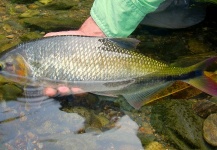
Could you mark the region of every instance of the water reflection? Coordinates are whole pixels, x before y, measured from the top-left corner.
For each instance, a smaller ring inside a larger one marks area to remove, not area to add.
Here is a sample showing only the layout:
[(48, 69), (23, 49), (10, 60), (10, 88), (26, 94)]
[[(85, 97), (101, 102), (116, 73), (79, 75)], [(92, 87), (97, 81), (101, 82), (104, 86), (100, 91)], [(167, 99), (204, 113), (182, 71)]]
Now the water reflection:
[(0, 104), (0, 145), (0, 149), (60, 149), (94, 149), (126, 149), (126, 148), (135, 150), (143, 149), (142, 145), (137, 135), (138, 126), (129, 116), (125, 115), (123, 116), (116, 122), (114, 127), (106, 131), (102, 132), (97, 132), (94, 130), (84, 133), (78, 134), (79, 130), (85, 127), (85, 118), (76, 113), (68, 113), (60, 110), (61, 106), (59, 101), (53, 99), (49, 99), (42, 97), (41, 98), (42, 101), (29, 98), (20, 98), (17, 100), (6, 101), (2, 100)]
[(125, 115), (119, 120), (114, 128), (105, 132), (104, 132), (97, 134), (95, 132), (91, 132), (82, 134), (67, 133), (67, 134), (58, 133), (60, 134), (54, 134), (49, 137), (45, 139), (39, 139), (44, 145), (46, 149), (71, 149), (73, 146), (73, 149), (81, 149), (85, 150), (85, 149), (89, 150), (91, 149), (96, 150), (96, 149), (100, 150), (105, 149), (105, 150), (116, 149), (121, 149), (138, 150), (143, 149), (143, 148), (139, 139), (136, 135), (138, 127), (136, 123), (129, 118), (129, 116)]
[(119, 129), (113, 129), (103, 133), (98, 136), (97, 141), (101, 147), (98, 148), (101, 149), (112, 149), (110, 148), (117, 149), (137, 149), (135, 150), (143, 149), (141, 145), (141, 143), (139, 139), (136, 135), (137, 134), (138, 126), (129, 116), (125, 115), (116, 123), (116, 127)]

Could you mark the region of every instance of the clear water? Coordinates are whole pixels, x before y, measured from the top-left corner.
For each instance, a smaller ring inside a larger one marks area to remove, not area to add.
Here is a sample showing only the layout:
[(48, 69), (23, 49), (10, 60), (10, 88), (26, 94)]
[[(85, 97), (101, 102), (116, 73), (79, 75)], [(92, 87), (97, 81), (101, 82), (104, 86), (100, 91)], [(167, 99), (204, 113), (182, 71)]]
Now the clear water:
[[(62, 149), (103, 150), (137, 150), (144, 149), (147, 145), (156, 141), (165, 147), (170, 149), (176, 147), (168, 140), (164, 136), (159, 134), (151, 127), (150, 118), (151, 113), (150, 108), (153, 106), (148, 106), (138, 111), (132, 109), (122, 101), (115, 103), (111, 102), (109, 98), (105, 99), (102, 103), (93, 101), (94, 98), (87, 97), (83, 97), (75, 99), (67, 98), (54, 99), (45, 97), (16, 97), (12, 91), (6, 92), (1, 88), (5, 87), (1, 83), (0, 116), (0, 149), (21, 149), (25, 150), (40, 149), (54, 149), (58, 150)], [(144, 54), (157, 59), (170, 63), (174, 63), (185, 66), (199, 61), (211, 56), (216, 55), (216, 44), (217, 40), (216, 35), (216, 19), (212, 17), (214, 12), (210, 11), (207, 18), (203, 23), (187, 29), (173, 30), (164, 30), (156, 28), (144, 27), (140, 27), (131, 35), (142, 41), (138, 48)], [(7, 8), (6, 14), (2, 13), (0, 24), (3, 30), (0, 30), (0, 34), (2, 33), (8, 36), (13, 33), (9, 27), (4, 24), (8, 24), (14, 28), (12, 20), (17, 17), (14, 13), (13, 6), (5, 5), (6, 2), (2, 0), (0, 3), (1, 9)], [(21, 32), (36, 33), (43, 32), (38, 29), (28, 27), (29, 31), (26, 29), (22, 29)], [(11, 43), (21, 43), (15, 37)], [(13, 46), (6, 43), (2, 49)], [(0, 43), (5, 41), (4, 37), (0, 37)], [(163, 148), (155, 144), (156, 149)], [(12, 97), (10, 97), (10, 92)]]
[(4, 101), (3, 99), (0, 104), (0, 119), (1, 149), (58, 149), (104, 149), (124, 149), (124, 147), (131, 147), (131, 149), (143, 149), (141, 142), (137, 136), (138, 125), (127, 115), (120, 117), (111, 129), (103, 132), (99, 130), (93, 129), (85, 133), (79, 133), (79, 130), (85, 128), (85, 118), (77, 113), (68, 113), (60, 110), (61, 106), (59, 101), (52, 99), (45, 99), (41, 101), (34, 102), (35, 99), (31, 98), (25, 98), (26, 102), (18, 100)]

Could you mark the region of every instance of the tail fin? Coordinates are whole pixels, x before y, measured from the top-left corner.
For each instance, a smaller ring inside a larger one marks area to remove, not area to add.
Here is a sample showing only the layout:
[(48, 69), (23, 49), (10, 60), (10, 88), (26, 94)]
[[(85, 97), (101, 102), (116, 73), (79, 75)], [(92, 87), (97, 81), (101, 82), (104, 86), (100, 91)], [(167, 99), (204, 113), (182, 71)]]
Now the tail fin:
[[(212, 72), (210, 76), (207, 70), (214, 69), (212, 64), (215, 64), (217, 68), (217, 57), (213, 57), (194, 65), (186, 68), (185, 67), (183, 72), (180, 72), (180, 68), (179, 68), (173, 72), (173, 76), (169, 76), (171, 72), (167, 73), (169, 69), (173, 69), (175, 68), (170, 68), (164, 72), (166, 73), (164, 74), (157, 74), (160, 72), (156, 72), (156, 74), (152, 74), (148, 77), (146, 75), (145, 80), (141, 80), (142, 82), (138, 82), (138, 84), (133, 84), (124, 89), (126, 91), (121, 94), (126, 100), (127, 100), (130, 105), (137, 109), (139, 109), (142, 105), (153, 102), (157, 99), (167, 96), (172, 93), (173, 92), (177, 92), (177, 91), (185, 89), (185, 88), (180, 86), (174, 91), (169, 90), (171, 93), (164, 93), (166, 92), (161, 93), (162, 89), (168, 88), (175, 80), (181, 80), (188, 83), (193, 86), (206, 93), (215, 96), (217, 96), (217, 73), (216, 76), (216, 80), (214, 80)], [(163, 94), (160, 97), (156, 94)], [(168, 78), (167, 77), (166, 75), (168, 75)], [(166, 76), (165, 78), (163, 77)]]
[[(202, 75), (197, 77), (186, 80), (184, 81), (187, 83), (195, 87), (204, 92), (213, 96), (217, 96), (217, 77), (215, 80), (215, 78), (217, 75), (217, 74), (213, 73), (210, 73), (206, 71), (211, 66), (214, 64), (217, 66), (216, 62), (217, 64), (217, 57), (212, 57), (208, 59), (207, 59), (204, 61), (193, 66), (191, 66), (196, 68), (194, 69), (200, 70), (202, 73)], [(217, 71), (217, 68), (216, 69)]]

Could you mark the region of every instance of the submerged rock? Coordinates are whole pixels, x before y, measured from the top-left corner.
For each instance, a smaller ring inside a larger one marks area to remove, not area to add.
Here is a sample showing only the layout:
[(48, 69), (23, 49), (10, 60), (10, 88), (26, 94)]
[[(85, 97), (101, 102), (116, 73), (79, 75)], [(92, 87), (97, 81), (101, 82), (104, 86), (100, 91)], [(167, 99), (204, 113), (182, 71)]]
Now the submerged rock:
[(20, 42), (19, 38), (17, 41), (17, 39), (13, 40), (15, 39), (11, 40), (7, 38), (8, 39), (4, 39), (0, 41), (0, 52), (4, 52), (3, 51), (8, 49), (20, 43)]
[(39, 15), (40, 13), (40, 11), (38, 10), (26, 10), (26, 11), (19, 16), (19, 17), (24, 18), (28, 18)]
[(82, 132), (89, 132), (90, 128), (93, 129), (100, 129), (98, 130), (103, 129), (101, 128), (109, 123), (109, 120), (103, 116), (99, 116), (94, 113), (94, 111), (83, 107), (73, 107), (69, 108), (64, 108), (61, 110), (72, 113), (76, 113), (83, 117), (84, 119), (85, 117), (85, 126)]
[(215, 113), (217, 113), (217, 103), (204, 99), (205, 100), (200, 100), (193, 105), (193, 109), (196, 113), (198, 115), (203, 118), (207, 118), (210, 114)]
[(158, 143), (160, 142), (153, 141), (155, 142), (151, 142), (146, 148), (146, 150), (165, 150), (165, 149), (162, 144)]
[(31, 3), (37, 0), (9, 0), (13, 3), (23, 4), (26, 3)]
[(43, 3), (47, 8), (51, 9), (60, 10), (64, 10), (69, 9), (73, 7), (76, 7), (74, 8), (78, 7), (78, 6), (80, 2), (79, 0), (39, 0), (39, 2)]
[(23, 92), (21, 88), (16, 85), (8, 83), (9, 84), (6, 84), (0, 85), (0, 92), (3, 96), (3, 98), (8, 100), (8, 99), (12, 100), (10, 99), (16, 99), (18, 95), (22, 94), (22, 92)]
[(165, 101), (161, 101), (157, 104), (153, 105), (151, 117), (151, 123), (154, 128), (155, 128), (156, 132), (164, 135), (166, 139), (176, 147), (179, 149), (184, 149), (182, 150), (191, 149), (208, 149), (212, 147), (208, 145), (207, 145), (203, 138), (202, 131), (203, 119), (196, 115), (192, 109), (192, 101), (188, 100), (163, 100)]
[(189, 50), (193, 53), (203, 53), (209, 51), (208, 47), (203, 43), (201, 42), (203, 41), (200, 41), (194, 38), (190, 39), (188, 41), (188, 46)]
[(15, 9), (15, 12), (19, 13), (23, 13), (28, 10), (27, 9), (26, 5), (16, 5), (14, 9)]
[(4, 24), (2, 28), (4, 28), (2, 29), (8, 33), (11, 33), (12, 31), (12, 27), (8, 24)]
[(205, 119), (203, 127), (203, 131), (204, 139), (210, 144), (217, 147), (217, 113), (213, 114), (212, 114), (207, 117), (207, 119)]
[(39, 0), (39, 2), (46, 5), (54, 0)]
[(63, 18), (50, 17), (48, 18), (37, 17), (34, 17), (30, 18), (26, 18), (21, 20), (25, 26), (33, 29), (48, 32), (62, 30), (67, 30), (74, 28), (79, 28), (82, 23), (82, 21), (74, 20), (75, 19)]
[(20, 37), (23, 42), (26, 41), (32, 40), (35, 39), (42, 37), (43, 36), (39, 33), (34, 32), (30, 32), (25, 34), (24, 34)]

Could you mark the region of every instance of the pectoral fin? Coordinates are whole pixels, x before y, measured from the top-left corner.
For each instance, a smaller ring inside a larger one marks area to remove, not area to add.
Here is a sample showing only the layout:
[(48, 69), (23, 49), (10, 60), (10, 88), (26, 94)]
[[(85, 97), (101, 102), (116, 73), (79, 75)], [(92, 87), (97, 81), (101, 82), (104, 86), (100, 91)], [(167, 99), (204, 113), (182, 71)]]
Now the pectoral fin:
[(163, 82), (165, 83), (158, 84), (154, 86), (149, 87), (145, 86), (142, 84), (135, 87), (135, 89), (131, 90), (131, 93), (130, 90), (127, 90), (128, 92), (122, 94), (122, 96), (126, 99), (128, 103), (136, 109), (138, 109), (142, 106), (148, 101), (150, 97), (159, 92), (163, 89), (167, 87), (168, 86), (170, 86), (172, 82)]

